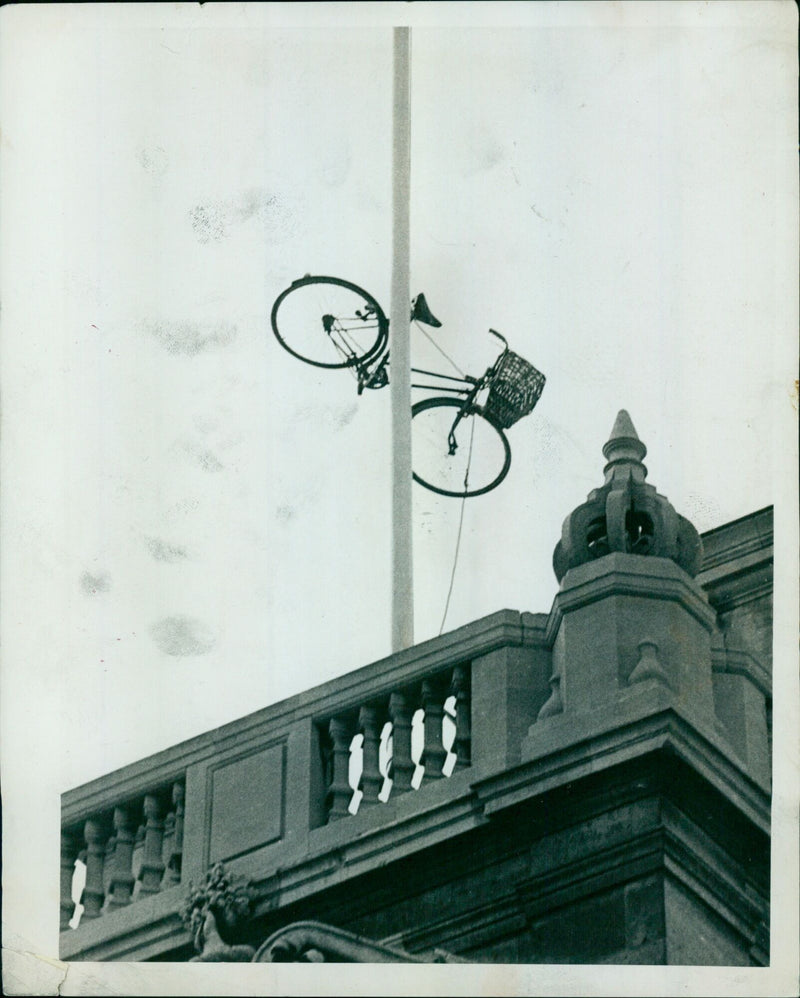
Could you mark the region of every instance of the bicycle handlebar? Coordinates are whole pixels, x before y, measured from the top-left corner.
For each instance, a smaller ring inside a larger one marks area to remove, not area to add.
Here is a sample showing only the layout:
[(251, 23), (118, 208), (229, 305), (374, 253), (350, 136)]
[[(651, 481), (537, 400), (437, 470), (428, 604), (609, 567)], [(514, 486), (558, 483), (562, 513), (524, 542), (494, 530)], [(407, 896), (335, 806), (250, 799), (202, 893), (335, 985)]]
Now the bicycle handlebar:
[(500, 333), (490, 327), (489, 332), (499, 339), (505, 344), (506, 348), (508, 348), (508, 342), (504, 336)]

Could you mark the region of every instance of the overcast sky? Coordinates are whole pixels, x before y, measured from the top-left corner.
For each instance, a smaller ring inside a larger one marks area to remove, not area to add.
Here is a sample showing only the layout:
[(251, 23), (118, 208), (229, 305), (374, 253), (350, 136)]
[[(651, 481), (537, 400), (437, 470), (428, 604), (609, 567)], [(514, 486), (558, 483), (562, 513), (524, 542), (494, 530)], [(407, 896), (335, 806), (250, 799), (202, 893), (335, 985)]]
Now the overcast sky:
[[(54, 814), (59, 792), (390, 653), (390, 391), (357, 395), (350, 375), (307, 368), (282, 351), (269, 329), (270, 304), (292, 280), (308, 272), (343, 276), (367, 288), (389, 309), (391, 254), (391, 6), (324, 4), (310, 29), (279, 4), (6, 7), (1, 39), (4, 465), (3, 513), (4, 723), (13, 708), (14, 749), (25, 754)], [(794, 462), (792, 387), (796, 375), (795, 34), (787, 4), (537, 4), (483, 5), (413, 5), (411, 274), (443, 324), (437, 339), (467, 372), (479, 373), (497, 353), (490, 325), (548, 376), (535, 414), (511, 428), (512, 468), (499, 490), (467, 502), (460, 558), (446, 630), (503, 608), (548, 612), (557, 589), (550, 561), (565, 516), (602, 482), (602, 448), (620, 408), (627, 408), (648, 451), (649, 480), (702, 532), (779, 500)], [(459, 503), (413, 487), (417, 641), (439, 633), (454, 556)], [(413, 337), (414, 359), (431, 362), (430, 347)]]

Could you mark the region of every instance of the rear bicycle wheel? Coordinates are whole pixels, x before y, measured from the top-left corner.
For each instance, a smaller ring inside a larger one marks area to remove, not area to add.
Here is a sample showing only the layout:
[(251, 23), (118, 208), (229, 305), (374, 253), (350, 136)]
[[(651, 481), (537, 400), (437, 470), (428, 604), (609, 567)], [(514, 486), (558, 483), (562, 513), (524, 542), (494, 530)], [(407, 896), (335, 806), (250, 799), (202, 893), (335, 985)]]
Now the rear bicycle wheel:
[[(469, 497), (481, 495), (493, 489), (503, 481), (509, 471), (511, 459), (510, 445), (502, 429), (482, 413), (475, 411), (465, 413), (453, 428), (464, 400), (451, 397), (436, 397), (417, 402), (412, 408), (412, 463), (414, 480), (433, 492), (446, 496)], [(455, 449), (450, 446), (450, 433), (454, 435)]]
[(272, 329), (279, 343), (292, 355), (308, 364), (325, 368), (346, 368), (368, 360), (382, 350), (388, 340), (388, 321), (378, 302), (367, 292), (351, 282), (332, 277), (307, 276), (294, 282), (278, 296), (273, 305), (271, 316)]

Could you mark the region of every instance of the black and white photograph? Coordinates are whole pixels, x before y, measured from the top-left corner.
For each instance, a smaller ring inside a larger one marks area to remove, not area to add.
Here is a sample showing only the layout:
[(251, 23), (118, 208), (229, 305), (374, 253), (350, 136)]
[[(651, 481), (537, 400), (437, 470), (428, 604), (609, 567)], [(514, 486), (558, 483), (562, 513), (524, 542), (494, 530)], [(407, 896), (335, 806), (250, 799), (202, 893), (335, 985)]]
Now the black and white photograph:
[(785, 0), (566, 2), (9, 4), (0, 11), (0, 601), (3, 834), (3, 993), (11, 995), (795, 995), (799, 978), (798, 697), (798, 8)]

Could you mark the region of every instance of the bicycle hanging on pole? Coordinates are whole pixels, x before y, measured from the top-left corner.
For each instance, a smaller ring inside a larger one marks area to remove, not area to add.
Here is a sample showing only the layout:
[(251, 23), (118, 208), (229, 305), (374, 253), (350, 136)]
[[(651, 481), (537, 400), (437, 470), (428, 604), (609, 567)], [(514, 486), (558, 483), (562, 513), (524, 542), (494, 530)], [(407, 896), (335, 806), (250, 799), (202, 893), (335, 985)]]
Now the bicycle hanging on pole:
[[(511, 351), (504, 336), (492, 329), (488, 330), (505, 345), (495, 362), (479, 377), (451, 375), (412, 367), (412, 374), (438, 379), (436, 384), (412, 383), (412, 388), (447, 393), (422, 399), (412, 405), (413, 477), (420, 485), (443, 496), (472, 497), (487, 493), (503, 482), (510, 468), (511, 450), (505, 431), (535, 408), (545, 384), (545, 376), (521, 356)], [(271, 313), (272, 330), (281, 345), (297, 359), (321, 368), (351, 370), (356, 378), (358, 392), (385, 387), (389, 382), (388, 320), (377, 299), (357, 285), (339, 278), (308, 275), (294, 282), (276, 298)], [(421, 293), (411, 303), (411, 320), (434, 327), (441, 326)]]

